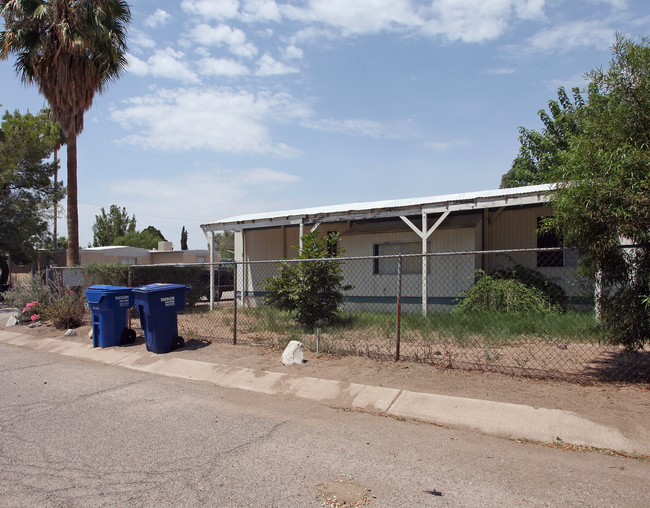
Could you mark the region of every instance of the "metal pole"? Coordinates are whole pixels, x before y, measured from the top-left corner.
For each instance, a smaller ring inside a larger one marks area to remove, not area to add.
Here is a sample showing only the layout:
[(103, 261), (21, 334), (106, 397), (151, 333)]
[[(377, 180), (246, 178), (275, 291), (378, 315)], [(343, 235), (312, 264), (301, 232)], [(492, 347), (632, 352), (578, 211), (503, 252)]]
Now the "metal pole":
[(233, 301), (234, 305), (233, 318), (233, 344), (236, 345), (237, 343), (237, 311), (238, 307), (237, 290), (238, 290), (237, 281), (238, 263), (233, 263)]
[(399, 361), (400, 357), (401, 328), (401, 295), (402, 273), (402, 258), (401, 253), (398, 258), (397, 273), (397, 309), (396, 342), (396, 346), (395, 361)]
[(209, 294), (209, 309), (212, 310), (214, 309), (214, 242), (215, 236), (214, 231), (211, 231), (209, 245), (210, 252), (209, 257), (210, 266), (209, 277), (209, 287), (210, 285)]

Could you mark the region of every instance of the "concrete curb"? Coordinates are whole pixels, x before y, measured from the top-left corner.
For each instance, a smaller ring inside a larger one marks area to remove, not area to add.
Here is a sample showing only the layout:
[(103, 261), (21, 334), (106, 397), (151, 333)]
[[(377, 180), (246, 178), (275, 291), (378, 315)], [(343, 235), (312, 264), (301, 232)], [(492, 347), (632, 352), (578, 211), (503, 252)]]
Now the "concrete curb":
[(94, 348), (90, 345), (50, 338), (38, 338), (6, 331), (0, 331), (0, 343), (33, 349), (39, 349), (68, 356), (159, 375), (208, 382), (222, 387), (246, 390), (262, 394), (291, 396), (343, 408), (358, 409), (377, 414), (414, 419), (453, 428), (470, 430), (493, 436), (547, 442), (561, 441), (565, 443), (650, 455), (650, 442), (645, 438), (635, 438), (623, 435), (618, 429), (598, 424), (569, 411), (541, 408), (515, 404), (424, 393), (381, 387), (243, 368), (133, 351), (126, 348)]

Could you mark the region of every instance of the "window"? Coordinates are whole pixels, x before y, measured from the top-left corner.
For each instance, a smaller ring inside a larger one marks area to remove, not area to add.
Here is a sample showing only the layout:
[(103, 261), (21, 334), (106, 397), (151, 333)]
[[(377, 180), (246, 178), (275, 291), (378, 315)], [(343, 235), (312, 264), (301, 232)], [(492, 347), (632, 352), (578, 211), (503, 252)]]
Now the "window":
[[(561, 238), (556, 232), (547, 232), (541, 233), (540, 230), (544, 217), (538, 217), (537, 224), (537, 248), (560, 248), (564, 246)], [(564, 267), (564, 254), (562, 250), (556, 250), (558, 251), (538, 252), (537, 255), (537, 267)]]
[[(374, 256), (389, 256), (403, 254), (420, 254), (422, 249), (422, 244), (419, 242), (411, 242), (407, 243), (396, 243), (374, 244)], [(396, 256), (389, 258), (378, 258), (374, 260), (373, 274), (396, 274), (397, 270), (398, 260)], [(422, 257), (407, 257), (402, 260), (402, 274), (419, 274), (422, 270)]]
[(204, 263), (206, 262), (206, 258), (203, 256), (197, 256), (196, 258), (196, 262), (199, 263)]
[(125, 257), (122, 257), (118, 259), (121, 264), (133, 265), (137, 264), (137, 258)]

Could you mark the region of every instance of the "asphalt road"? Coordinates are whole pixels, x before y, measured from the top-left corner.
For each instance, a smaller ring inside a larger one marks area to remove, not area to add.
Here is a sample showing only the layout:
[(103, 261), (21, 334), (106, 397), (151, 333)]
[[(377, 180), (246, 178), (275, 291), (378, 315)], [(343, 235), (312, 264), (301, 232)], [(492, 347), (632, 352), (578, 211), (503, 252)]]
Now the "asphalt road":
[(197, 382), (173, 379), (0, 344), (0, 507), (49, 506), (203, 506), (321, 507), (336, 496), (339, 502), (353, 503), (365, 499), (369, 506), (646, 506), (650, 495), (650, 463), (592, 453), (571, 452), (446, 429), (435, 426), (326, 407), (306, 401), (265, 396)]

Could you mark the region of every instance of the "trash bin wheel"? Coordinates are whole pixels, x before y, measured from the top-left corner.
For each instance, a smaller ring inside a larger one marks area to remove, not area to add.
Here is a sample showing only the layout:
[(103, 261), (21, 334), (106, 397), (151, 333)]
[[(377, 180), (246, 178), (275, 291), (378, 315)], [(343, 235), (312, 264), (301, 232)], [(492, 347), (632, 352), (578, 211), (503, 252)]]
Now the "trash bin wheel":
[(173, 337), (172, 342), (172, 350), (183, 348), (185, 344), (183, 337), (176, 335), (178, 336)]
[(134, 343), (136, 338), (136, 334), (134, 330), (132, 329), (127, 328), (122, 331), (121, 336), (121, 343), (124, 344), (130, 344)]

